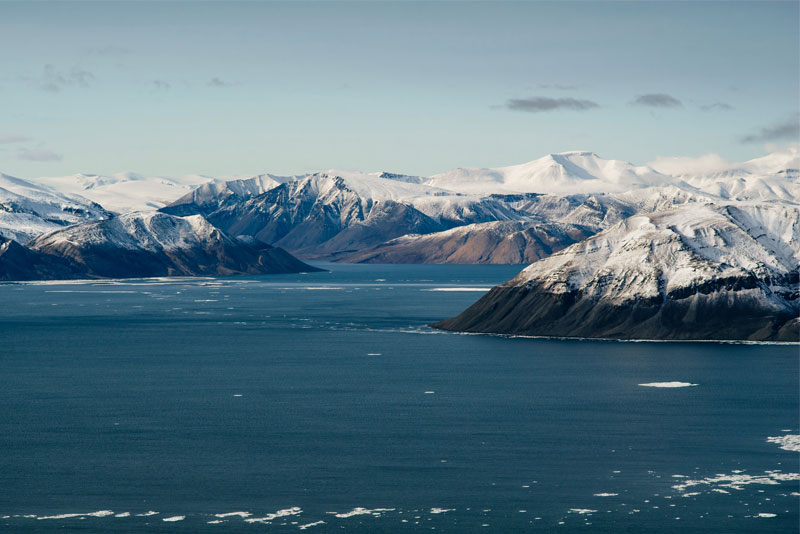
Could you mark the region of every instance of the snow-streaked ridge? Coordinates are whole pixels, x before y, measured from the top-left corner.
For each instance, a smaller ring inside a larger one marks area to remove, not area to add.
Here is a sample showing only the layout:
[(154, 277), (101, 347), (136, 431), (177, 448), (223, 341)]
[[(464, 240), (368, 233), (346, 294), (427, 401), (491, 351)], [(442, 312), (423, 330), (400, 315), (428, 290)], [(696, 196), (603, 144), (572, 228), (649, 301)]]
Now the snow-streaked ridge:
[[(712, 205), (690, 204), (667, 211), (631, 217), (596, 235), (532, 264), (509, 284), (514, 285), (534, 284), (552, 293), (561, 293), (579, 290), (585, 295), (591, 295), (618, 303), (644, 298), (653, 299), (696, 286), (710, 280), (752, 276), (765, 282), (782, 280), (796, 273), (800, 262), (800, 206), (785, 204), (765, 205), (740, 203), (732, 205)], [(775, 306), (785, 307), (788, 301), (782, 298), (774, 298)], [(776, 288), (771, 289), (796, 292), (796, 288)]]
[(99, 205), (80, 195), (60, 192), (47, 186), (0, 173), (0, 236), (18, 241), (23, 243), (36, 236), (45, 232), (68, 225), (106, 218), (111, 215)]
[(219, 234), (219, 230), (215, 228), (201, 216), (177, 217), (158, 212), (131, 212), (100, 223), (85, 224), (51, 232), (37, 238), (34, 242), (35, 246), (54, 245), (61, 243), (84, 246), (89, 245), (107, 245), (132, 250), (160, 251), (187, 248), (210, 239), (213, 233)]

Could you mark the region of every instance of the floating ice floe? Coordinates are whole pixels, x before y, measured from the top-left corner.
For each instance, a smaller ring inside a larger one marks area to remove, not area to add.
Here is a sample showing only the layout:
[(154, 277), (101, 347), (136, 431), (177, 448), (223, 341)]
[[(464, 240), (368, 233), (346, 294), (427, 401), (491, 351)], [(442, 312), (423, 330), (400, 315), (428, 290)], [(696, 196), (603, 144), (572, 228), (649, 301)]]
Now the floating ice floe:
[(618, 496), (618, 493), (595, 493), (597, 494), (593, 494), (593, 496), (598, 497), (607, 497)]
[(686, 382), (673, 381), (671, 382), (662, 382), (642, 383), (637, 385), (644, 387), (667, 388), (676, 388), (698, 386), (697, 384)]
[(761, 475), (735, 474), (719, 474), (713, 477), (707, 477), (703, 479), (691, 480), (684, 480), (682, 483), (671, 486), (675, 489), (682, 492), (688, 488), (703, 485), (712, 486), (737, 490), (744, 490), (743, 486), (752, 484), (769, 485), (777, 485), (783, 482), (800, 480), (800, 473), (785, 473), (776, 470), (768, 471)]
[(768, 437), (766, 441), (771, 443), (775, 443), (779, 445), (781, 449), (789, 451), (800, 452), (800, 435), (787, 434), (789, 435), (782, 436)]
[(362, 515), (372, 515), (376, 517), (380, 517), (384, 512), (394, 511), (394, 508), (383, 508), (369, 509), (361, 507), (358, 507), (348, 512), (341, 513), (331, 512), (330, 513), (335, 515), (335, 517), (340, 518), (347, 518)]
[(430, 509), (430, 513), (433, 514), (441, 514), (446, 513), (451, 511), (455, 511), (455, 509), (451, 509), (434, 507)]
[(303, 287), (298, 289), (311, 290), (330, 290), (328, 291), (337, 290), (343, 290), (344, 288), (345, 287), (340, 287), (320, 286), (306, 286), (308, 287)]
[(575, 508), (569, 510), (569, 513), (572, 513), (581, 515), (585, 515), (595, 513), (597, 512), (597, 510)]
[(754, 517), (761, 518), (772, 518), (776, 517), (776, 514), (772, 513), (760, 513)]
[(435, 392), (436, 391), (428, 390), (430, 391), (425, 391), (424, 394), (434, 394)]
[(153, 511), (151, 510), (144, 513), (138, 514), (135, 515), (138, 517), (147, 517), (160, 514), (158, 513), (160, 512)]
[(263, 523), (267, 522), (272, 521), (278, 518), (283, 517), (298, 515), (302, 513), (302, 509), (299, 507), (292, 507), (285, 509), (279, 510), (274, 513), (270, 513), (263, 517), (253, 518), (248, 518), (244, 519), (245, 522), (250, 523)]
[(252, 513), (244, 511), (239, 511), (235, 512), (231, 512), (225, 513), (215, 514), (215, 517), (219, 518), (238, 517), (244, 518), (248, 517), (252, 515)]
[(173, 516), (161, 519), (163, 520), (161, 521), (168, 522), (176, 522), (184, 520), (187, 516), (183, 516), (179, 515), (180, 516)]
[(312, 527), (323, 525), (325, 524), (325, 521), (318, 521), (301, 525), (300, 524), (298, 528), (301, 530), (305, 530)]
[(130, 517), (130, 512), (122, 512), (124, 513), (119, 513), (114, 515), (115, 518), (123, 518)]
[(114, 512), (109, 510), (101, 510), (96, 512), (86, 513), (69, 513), (49, 516), (45, 516), (37, 517), (37, 520), (50, 520), (65, 519), (87, 517), (106, 517), (114, 514)]

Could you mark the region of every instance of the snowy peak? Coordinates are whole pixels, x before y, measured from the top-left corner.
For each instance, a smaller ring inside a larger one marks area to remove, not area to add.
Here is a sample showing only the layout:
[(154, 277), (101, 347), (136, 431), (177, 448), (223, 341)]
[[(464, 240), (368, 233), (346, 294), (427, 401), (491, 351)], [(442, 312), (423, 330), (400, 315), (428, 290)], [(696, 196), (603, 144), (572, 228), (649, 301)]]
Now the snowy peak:
[(784, 148), (773, 152), (765, 156), (747, 161), (740, 166), (752, 174), (784, 174), (793, 172), (796, 173), (800, 172), (800, 144), (794, 144)]
[(245, 199), (262, 194), (282, 184), (304, 178), (307, 175), (295, 176), (281, 176), (269, 174), (263, 174), (248, 178), (224, 181), (218, 180), (207, 182), (169, 203), (164, 211), (180, 215), (204, 213), (209, 213), (218, 207), (223, 202), (229, 199)]
[(199, 175), (188, 175), (175, 178), (156, 176), (147, 176), (132, 172), (121, 172), (109, 175), (88, 174), (80, 173), (67, 176), (38, 178), (37, 182), (63, 192), (80, 194), (109, 209), (118, 213), (146, 210), (154, 210), (162, 207), (190, 191), (195, 187), (212, 179), (208, 177)]
[(658, 185), (666, 185), (675, 180), (650, 168), (645, 166), (638, 167), (620, 160), (607, 160), (590, 151), (572, 151), (548, 155), (524, 164), (490, 169), (456, 169), (430, 178), (426, 184), (477, 194), (509, 193), (589, 194), (594, 193), (613, 193)]
[(206, 240), (221, 238), (222, 234), (199, 215), (181, 218), (158, 212), (133, 212), (104, 221), (74, 226), (43, 235), (31, 242), (33, 248), (62, 243), (88, 245), (103, 245), (132, 250), (156, 251), (183, 248), (196, 245)]
[[(719, 206), (692, 204), (664, 212), (633, 216), (596, 235), (529, 266), (510, 285), (532, 284), (552, 293), (567, 293), (575, 291), (618, 304), (694, 291), (700, 285), (726, 279), (756, 279), (767, 285), (784, 283), (796, 275), (800, 259), (800, 208), (788, 205), (737, 205)], [(797, 290), (783, 287), (782, 291), (790, 293)], [(785, 301), (777, 299), (781, 306), (787, 305)]]
[(88, 199), (76, 194), (61, 193), (45, 185), (34, 183), (4, 174), (0, 174), (0, 235), (24, 243), (36, 235), (67, 225), (106, 218), (112, 214)]

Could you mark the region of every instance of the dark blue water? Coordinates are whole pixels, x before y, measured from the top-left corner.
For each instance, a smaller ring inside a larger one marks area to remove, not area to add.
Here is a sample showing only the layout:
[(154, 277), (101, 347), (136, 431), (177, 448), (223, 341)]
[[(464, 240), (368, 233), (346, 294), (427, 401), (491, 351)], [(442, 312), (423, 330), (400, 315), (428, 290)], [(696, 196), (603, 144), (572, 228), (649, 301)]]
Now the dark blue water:
[[(333, 266), (330, 273), (268, 277), (0, 286), (0, 530), (102, 532), (294, 532), (307, 525), (310, 532), (422, 532), (596, 531), (601, 532), (798, 532), (798, 454), (767, 440), (798, 434), (798, 346), (560, 341), (438, 333), (425, 324), (458, 313), (481, 295), (474, 291), (430, 291), (436, 288), (483, 288), (510, 279), (519, 269), (494, 266)], [(699, 385), (679, 388), (642, 387), (638, 384), (673, 380)], [(216, 517), (234, 511), (253, 515)], [(41, 517), (95, 513), (51, 519)]]

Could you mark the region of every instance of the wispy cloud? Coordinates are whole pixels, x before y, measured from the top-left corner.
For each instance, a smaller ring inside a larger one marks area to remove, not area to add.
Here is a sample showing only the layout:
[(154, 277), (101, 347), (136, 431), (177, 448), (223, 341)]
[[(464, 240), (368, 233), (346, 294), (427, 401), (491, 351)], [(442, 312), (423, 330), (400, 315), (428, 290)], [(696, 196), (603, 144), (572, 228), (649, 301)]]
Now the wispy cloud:
[(233, 86), (235, 83), (227, 82), (218, 77), (213, 77), (207, 82), (207, 86), (220, 88)]
[(732, 105), (722, 102), (715, 102), (713, 103), (700, 105), (699, 108), (704, 111), (722, 110), (725, 111), (733, 110), (735, 109)]
[(39, 162), (45, 162), (60, 161), (64, 158), (61, 155), (49, 150), (40, 148), (20, 148), (17, 152), (18, 159)]
[(511, 110), (535, 113), (559, 110), (568, 110), (583, 111), (600, 107), (598, 103), (590, 100), (569, 98), (531, 97), (532, 98), (514, 99), (506, 100), (505, 107)]
[(0, 144), (4, 144), (19, 143), (24, 142), (31, 141), (31, 139), (27, 137), (18, 135), (0, 135)]
[(669, 108), (682, 107), (682, 102), (676, 98), (670, 95), (662, 93), (654, 93), (639, 95), (631, 102), (631, 105), (642, 106), (656, 108)]
[(160, 80), (156, 79), (158, 80), (153, 80), (152, 84), (155, 89), (160, 90), (168, 90), (171, 88), (171, 84), (169, 82), (162, 80)]
[(703, 155), (695, 157), (688, 156), (674, 157), (669, 157), (659, 156), (654, 160), (647, 163), (647, 165), (662, 173), (672, 175), (695, 174), (704, 174), (718, 172), (731, 168), (734, 164), (730, 162), (721, 156), (715, 153), (708, 153)]
[(95, 76), (90, 72), (78, 67), (73, 67), (68, 71), (59, 71), (54, 65), (48, 64), (44, 66), (42, 74), (38, 81), (38, 85), (42, 90), (50, 92), (57, 92), (66, 87), (75, 87), (88, 88), (91, 83), (95, 80)]
[(771, 142), (789, 140), (796, 140), (800, 139), (800, 113), (794, 113), (783, 121), (761, 128), (759, 132), (746, 135), (741, 138), (741, 143), (752, 143)]

